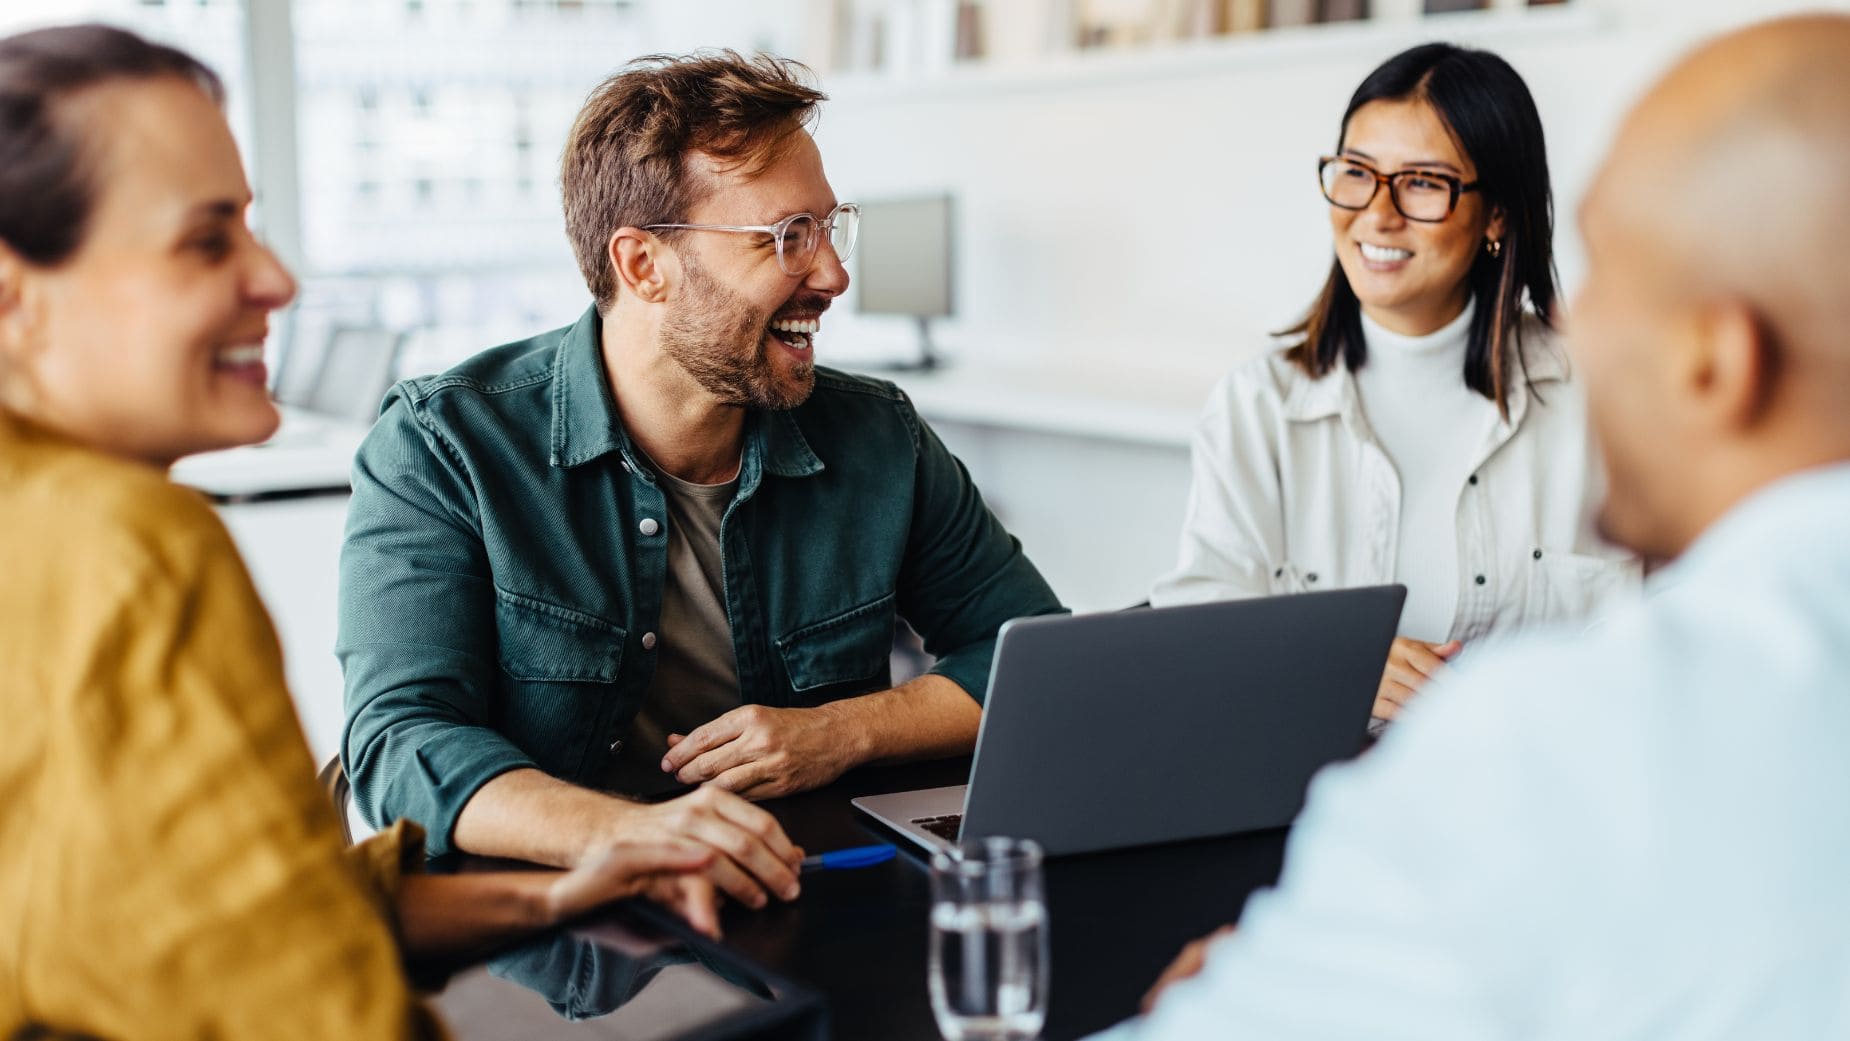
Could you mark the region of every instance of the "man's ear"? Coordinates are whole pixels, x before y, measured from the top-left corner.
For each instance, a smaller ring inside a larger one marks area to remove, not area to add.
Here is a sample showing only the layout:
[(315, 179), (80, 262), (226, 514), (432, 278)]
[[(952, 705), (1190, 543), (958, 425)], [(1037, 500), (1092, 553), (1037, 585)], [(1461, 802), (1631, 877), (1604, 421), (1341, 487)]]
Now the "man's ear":
[(671, 250), (657, 236), (638, 228), (626, 226), (613, 233), (607, 245), (607, 256), (616, 274), (621, 289), (646, 302), (660, 302), (666, 298), (670, 282), (678, 273), (678, 266)]
[(1698, 407), (1716, 429), (1728, 432), (1749, 431), (1765, 417), (1779, 375), (1780, 359), (1774, 336), (1753, 308), (1742, 300), (1727, 300), (1706, 306), (1692, 318), (1693, 334), (1686, 373), (1688, 387)]

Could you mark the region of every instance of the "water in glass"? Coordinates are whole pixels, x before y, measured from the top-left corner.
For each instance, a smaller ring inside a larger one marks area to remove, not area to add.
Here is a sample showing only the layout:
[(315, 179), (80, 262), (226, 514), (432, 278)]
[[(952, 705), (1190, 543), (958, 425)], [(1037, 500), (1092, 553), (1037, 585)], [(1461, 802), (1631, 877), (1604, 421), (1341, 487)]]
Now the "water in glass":
[(1047, 919), (1040, 878), (1040, 849), (1029, 841), (989, 839), (962, 845), (955, 854), (940, 854), (934, 859), (929, 982), (932, 1004), (940, 1031), (947, 1041), (1024, 1041), (1038, 1036), (1045, 1021), (1048, 988)]

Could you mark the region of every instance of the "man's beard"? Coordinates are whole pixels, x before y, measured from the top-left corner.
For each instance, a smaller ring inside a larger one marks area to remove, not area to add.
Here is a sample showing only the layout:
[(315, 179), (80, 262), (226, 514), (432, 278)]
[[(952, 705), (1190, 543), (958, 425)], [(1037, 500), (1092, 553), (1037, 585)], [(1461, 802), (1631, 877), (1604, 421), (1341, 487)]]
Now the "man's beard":
[(690, 256), (685, 258), (686, 301), (672, 308), (662, 325), (660, 346), (705, 390), (727, 405), (783, 411), (800, 405), (810, 396), (814, 385), (814, 364), (805, 361), (781, 376), (767, 353), (768, 315), (760, 315), (745, 299), (710, 276)]

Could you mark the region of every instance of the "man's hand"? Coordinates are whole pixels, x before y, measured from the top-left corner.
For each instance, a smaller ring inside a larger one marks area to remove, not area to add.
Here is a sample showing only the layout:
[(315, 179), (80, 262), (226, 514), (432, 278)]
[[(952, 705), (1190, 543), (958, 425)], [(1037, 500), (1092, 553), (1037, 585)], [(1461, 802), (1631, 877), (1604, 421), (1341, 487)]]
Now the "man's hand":
[(1374, 705), (1372, 716), (1381, 719), (1393, 719), (1429, 680), (1441, 674), (1448, 660), (1456, 656), (1462, 648), (1462, 644), (1455, 640), (1440, 645), (1403, 637), (1397, 637), (1393, 642)]
[(848, 769), (865, 760), (855, 728), (839, 725), (834, 705), (786, 710), (750, 704), (730, 711), (684, 735), (670, 735), (662, 769), (686, 784), (710, 784), (752, 799), (766, 799), (820, 787), (835, 780)]
[(545, 903), (547, 924), (556, 924), (615, 900), (643, 895), (673, 910), (706, 935), (718, 938), (717, 891), (704, 873), (718, 856), (713, 849), (691, 842), (651, 844), (613, 844), (557, 878), (547, 889)]
[(1207, 949), (1211, 943), (1233, 933), (1235, 926), (1227, 925), (1206, 937), (1188, 943), (1142, 999), (1141, 1012), (1148, 1015), (1162, 994), (1173, 984), (1197, 976), (1204, 966)]
[(692, 843), (708, 848), (715, 854), (706, 866), (706, 876), (721, 890), (752, 909), (765, 907), (770, 894), (793, 901), (800, 893), (798, 878), (804, 851), (791, 843), (771, 814), (719, 788), (707, 787), (664, 803), (631, 806), (607, 834), (612, 841), (626, 846), (633, 843), (682, 845)]

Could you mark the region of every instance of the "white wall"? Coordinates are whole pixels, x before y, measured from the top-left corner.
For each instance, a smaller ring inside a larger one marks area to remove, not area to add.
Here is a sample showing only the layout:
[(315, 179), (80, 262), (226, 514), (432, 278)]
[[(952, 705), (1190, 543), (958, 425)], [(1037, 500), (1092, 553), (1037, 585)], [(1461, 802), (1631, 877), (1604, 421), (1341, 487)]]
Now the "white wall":
[[(1259, 348), (1261, 331), (1288, 323), (1307, 304), (1330, 262), (1325, 207), (1313, 184), (1313, 161), (1332, 147), (1347, 97), (1371, 68), (1402, 48), (1434, 38), (1489, 47), (1508, 58), (1531, 84), (1547, 128), (1558, 207), (1560, 267), (1571, 288), (1582, 266), (1571, 215), (1620, 114), (1649, 79), (1690, 42), (1721, 27), (1818, 4), (1775, 0), (1580, 0), (1567, 8), (1499, 15), (1440, 16), (1388, 26), (1331, 26), (1282, 31), (1161, 56), (1085, 55), (1039, 71), (960, 70), (908, 82), (824, 76), (831, 95), (817, 132), (832, 181), (843, 199), (952, 188), (960, 203), (959, 319), (946, 326), (941, 340), (966, 358), (1119, 368), (1132, 380), (1141, 365), (1241, 357)], [(799, 44), (802, 4), (703, 4), (700, 21), (668, 13), (687, 4), (657, 4), (652, 36), (661, 46)], [(822, 340), (826, 349), (857, 354), (869, 343), (907, 336), (903, 328), (845, 321), (838, 307)]]

